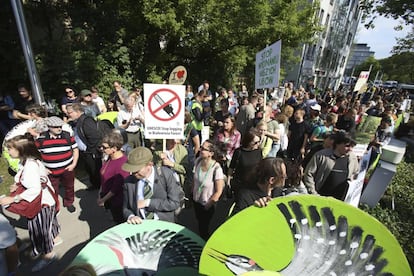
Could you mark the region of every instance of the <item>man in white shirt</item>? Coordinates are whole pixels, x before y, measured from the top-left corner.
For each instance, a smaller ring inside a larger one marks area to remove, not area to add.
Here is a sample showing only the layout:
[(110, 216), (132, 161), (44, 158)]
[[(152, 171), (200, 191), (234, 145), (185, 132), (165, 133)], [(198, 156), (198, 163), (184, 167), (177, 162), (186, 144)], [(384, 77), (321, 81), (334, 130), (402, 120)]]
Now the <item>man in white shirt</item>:
[(144, 124), (145, 122), (144, 117), (144, 113), (140, 109), (135, 103), (134, 97), (127, 97), (124, 102), (124, 106), (118, 113), (117, 120), (118, 126), (126, 131), (128, 138), (128, 143), (131, 147), (135, 148), (143, 145), (144, 140), (143, 133)]
[(91, 89), (92, 101), (97, 105), (99, 109), (101, 114), (107, 112), (107, 109), (104, 100), (100, 97), (98, 93), (99, 93), (98, 89), (96, 87), (92, 87)]

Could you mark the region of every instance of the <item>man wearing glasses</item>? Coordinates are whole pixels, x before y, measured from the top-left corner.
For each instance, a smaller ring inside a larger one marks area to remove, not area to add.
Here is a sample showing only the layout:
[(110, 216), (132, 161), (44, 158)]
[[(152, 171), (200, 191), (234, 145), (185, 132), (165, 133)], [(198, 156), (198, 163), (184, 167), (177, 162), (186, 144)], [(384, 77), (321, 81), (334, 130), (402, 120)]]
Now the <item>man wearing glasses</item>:
[(349, 181), (354, 180), (359, 171), (359, 167), (357, 157), (352, 153), (352, 149), (356, 144), (349, 134), (341, 131), (334, 134), (334, 140), (333, 149), (329, 148), (321, 150), (314, 155), (306, 166), (304, 174), (303, 181), (310, 194), (319, 194), (325, 196), (332, 196), (340, 200), (344, 199), (348, 190), (349, 185)]
[(62, 126), (64, 125), (64, 121), (58, 117), (54, 116), (45, 119), (49, 130), (42, 133), (36, 139), (35, 143), (41, 154), (44, 165), (50, 171), (49, 178), (57, 195), (59, 194), (59, 182), (63, 185), (65, 192), (63, 199), (63, 204), (71, 213), (75, 212), (75, 207), (73, 206), (74, 196), (74, 179), (75, 175), (74, 170), (77, 164), (79, 156), (79, 152), (77, 146), (74, 136), (71, 136), (69, 132), (62, 130)]
[(180, 207), (180, 194), (181, 190), (180, 185), (173, 172), (170, 168), (164, 166), (157, 169), (153, 162), (153, 155), (149, 149), (144, 147), (137, 147), (128, 154), (128, 161), (122, 167), (122, 169), (132, 174), (125, 179), (124, 188), (123, 211), (124, 217), (129, 224), (140, 224), (143, 219), (157, 219), (171, 222), (175, 222), (175, 216), (174, 211)]

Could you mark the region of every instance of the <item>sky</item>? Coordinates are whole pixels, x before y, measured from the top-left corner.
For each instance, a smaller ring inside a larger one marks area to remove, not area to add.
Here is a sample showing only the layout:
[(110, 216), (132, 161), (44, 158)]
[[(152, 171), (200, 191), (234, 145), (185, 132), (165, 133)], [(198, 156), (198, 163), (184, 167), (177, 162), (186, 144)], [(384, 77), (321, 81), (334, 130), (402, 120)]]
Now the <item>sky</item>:
[(393, 19), (383, 18), (385, 17), (378, 17), (374, 23), (376, 28), (367, 30), (362, 24), (359, 25), (357, 34), (355, 39), (357, 43), (367, 43), (371, 47), (371, 51), (375, 51), (375, 59), (381, 59), (386, 58), (392, 55), (390, 52), (396, 44), (396, 37), (400, 38), (405, 36), (408, 32), (409, 28), (405, 27), (403, 30), (399, 31), (394, 30), (394, 27), (398, 25), (398, 21)]

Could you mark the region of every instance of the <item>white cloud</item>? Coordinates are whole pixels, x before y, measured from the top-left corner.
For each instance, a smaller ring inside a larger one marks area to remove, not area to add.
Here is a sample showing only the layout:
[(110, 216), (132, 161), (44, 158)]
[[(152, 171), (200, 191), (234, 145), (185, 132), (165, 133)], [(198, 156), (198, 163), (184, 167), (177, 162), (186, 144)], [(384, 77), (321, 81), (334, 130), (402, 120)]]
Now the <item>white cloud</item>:
[(367, 30), (361, 23), (359, 27), (355, 39), (355, 43), (367, 43), (375, 53), (375, 58), (380, 59), (388, 57), (392, 55), (390, 52), (396, 44), (396, 37), (400, 38), (405, 36), (408, 32), (409, 28), (405, 27), (400, 31), (396, 31), (394, 27), (400, 24), (397, 20), (381, 17), (374, 22), (375, 28)]

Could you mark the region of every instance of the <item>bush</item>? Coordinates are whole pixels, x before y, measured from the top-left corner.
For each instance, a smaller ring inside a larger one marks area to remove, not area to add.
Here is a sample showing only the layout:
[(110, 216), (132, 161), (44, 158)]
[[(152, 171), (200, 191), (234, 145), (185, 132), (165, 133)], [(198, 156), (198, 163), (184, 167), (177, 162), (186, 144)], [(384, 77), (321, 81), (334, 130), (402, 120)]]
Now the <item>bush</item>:
[[(414, 244), (411, 239), (414, 237), (414, 211), (413, 207), (414, 203), (414, 163), (401, 162), (397, 167), (397, 171), (385, 194), (378, 204), (375, 208), (362, 207), (362, 209), (369, 213), (383, 223), (393, 234), (399, 242), (410, 264), (412, 270), (414, 271)], [(395, 209), (392, 209), (392, 202), (393, 196)]]

